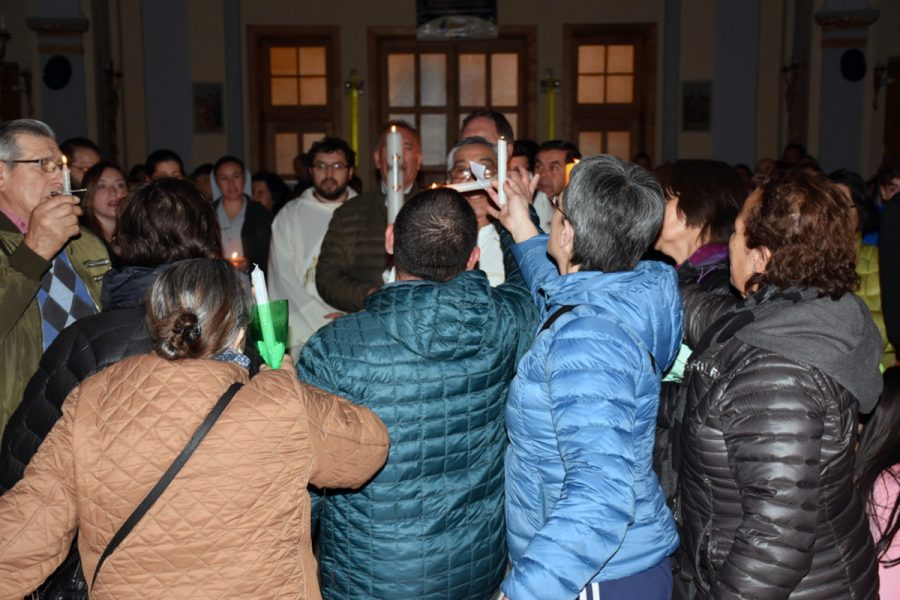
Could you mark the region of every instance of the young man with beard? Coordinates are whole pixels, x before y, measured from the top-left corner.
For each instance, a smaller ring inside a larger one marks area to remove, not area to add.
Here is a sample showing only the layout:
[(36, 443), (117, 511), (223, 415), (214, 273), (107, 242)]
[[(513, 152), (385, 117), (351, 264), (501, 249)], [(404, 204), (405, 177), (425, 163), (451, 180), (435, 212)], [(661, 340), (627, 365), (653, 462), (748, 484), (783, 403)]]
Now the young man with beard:
[(348, 185), (354, 173), (355, 154), (345, 140), (327, 137), (313, 144), (310, 150), (311, 161), (310, 174), (314, 185), (283, 207), (273, 222), (268, 274), (270, 291), (275, 298), (287, 298), (289, 305), (289, 335), (288, 344), (294, 356), (312, 334), (331, 320), (343, 314), (323, 300), (316, 287), (316, 269), (323, 240), (335, 210), (347, 200), (357, 195)]

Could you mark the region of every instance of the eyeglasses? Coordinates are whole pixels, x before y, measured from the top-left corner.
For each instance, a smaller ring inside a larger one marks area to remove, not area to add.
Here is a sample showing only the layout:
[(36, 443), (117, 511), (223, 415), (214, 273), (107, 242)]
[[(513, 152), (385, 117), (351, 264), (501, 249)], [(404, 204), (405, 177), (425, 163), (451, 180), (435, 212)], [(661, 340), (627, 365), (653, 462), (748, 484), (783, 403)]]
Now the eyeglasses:
[(62, 167), (63, 161), (51, 158), (41, 158), (39, 159), (29, 159), (5, 160), (2, 162), (21, 164), (38, 164), (39, 167), (43, 172), (51, 174), (55, 172)]
[[(448, 172), (451, 182), (456, 182), (456, 183), (469, 181), (474, 179), (471, 169), (467, 166), (462, 165), (455, 167)], [(484, 177), (489, 180), (494, 177), (495, 173), (494, 169), (488, 165), (484, 172)]]
[(553, 207), (558, 210), (564, 219), (571, 221), (568, 216), (565, 212), (560, 205), (562, 197), (562, 194), (560, 194), (551, 198), (550, 197), (550, 202)]
[(330, 169), (336, 171), (342, 171), (348, 168), (347, 164), (339, 162), (331, 163), (317, 162), (313, 164), (313, 169), (324, 172)]

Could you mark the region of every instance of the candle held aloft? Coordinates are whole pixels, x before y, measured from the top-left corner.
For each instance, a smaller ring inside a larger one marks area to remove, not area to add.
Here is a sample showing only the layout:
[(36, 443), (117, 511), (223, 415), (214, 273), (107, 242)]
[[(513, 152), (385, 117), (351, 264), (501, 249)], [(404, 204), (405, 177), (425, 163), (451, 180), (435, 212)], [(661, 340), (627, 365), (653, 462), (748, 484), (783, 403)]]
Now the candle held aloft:
[(403, 148), (402, 137), (396, 126), (392, 126), (386, 137), (386, 150), (388, 165), (387, 206), (387, 216), (389, 225), (394, 223), (403, 203), (403, 193), (401, 173), (401, 168), (403, 156)]
[(497, 144), (498, 170), (498, 204), (501, 206), (506, 203), (506, 195), (504, 187), (507, 175), (507, 163), (508, 157), (507, 146), (507, 142), (504, 137), (500, 137)]
[(62, 167), (63, 187), (62, 191), (64, 195), (70, 195), (72, 192), (70, 172), (67, 162), (67, 158), (64, 154), (62, 157)]

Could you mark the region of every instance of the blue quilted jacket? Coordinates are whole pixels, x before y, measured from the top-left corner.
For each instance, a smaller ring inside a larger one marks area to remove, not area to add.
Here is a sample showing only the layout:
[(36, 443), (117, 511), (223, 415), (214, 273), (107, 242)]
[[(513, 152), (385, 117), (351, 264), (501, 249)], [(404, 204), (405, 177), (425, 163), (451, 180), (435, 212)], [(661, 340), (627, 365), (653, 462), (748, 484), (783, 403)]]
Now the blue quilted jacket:
[(391, 440), (389, 459), (376, 477), (359, 491), (325, 495), (318, 504), (318, 550), (321, 590), (324, 598), (439, 599), (489, 599), (497, 592), (507, 561), (503, 501), (504, 405), (517, 362), (531, 343), (537, 324), (537, 310), (512, 258), (507, 261), (508, 282), (493, 290), (482, 271), (468, 271), (445, 283), (421, 281), (391, 283), (368, 298), (365, 310), (339, 319), (314, 335), (302, 350), (297, 367), (300, 378), (372, 409), (387, 425)]
[(659, 262), (641, 262), (634, 271), (617, 273), (584, 272), (561, 276), (545, 256), (546, 236), (539, 236), (512, 248), (545, 319), (566, 304), (577, 307), (561, 316), (536, 338), (533, 347), (521, 361), (507, 401), (506, 420), (510, 443), (506, 455), (506, 506), (509, 549), (513, 567), (501, 587), (512, 600), (539, 598), (558, 600), (575, 598), (589, 582), (624, 578), (656, 565), (679, 546), (675, 524), (651, 464), (660, 387), (660, 374), (675, 358), (682, 336), (682, 308), (675, 271)]

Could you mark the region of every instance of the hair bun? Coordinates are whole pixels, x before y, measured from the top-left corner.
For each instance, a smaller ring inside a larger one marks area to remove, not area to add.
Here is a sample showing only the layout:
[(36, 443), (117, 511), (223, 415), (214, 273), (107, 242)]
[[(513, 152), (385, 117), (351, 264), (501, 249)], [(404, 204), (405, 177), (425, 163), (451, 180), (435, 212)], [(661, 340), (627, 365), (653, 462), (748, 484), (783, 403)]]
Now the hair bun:
[(201, 328), (199, 324), (197, 315), (191, 312), (185, 312), (178, 316), (173, 323), (172, 331), (176, 336), (180, 336), (183, 341), (190, 344), (198, 340), (201, 334)]

